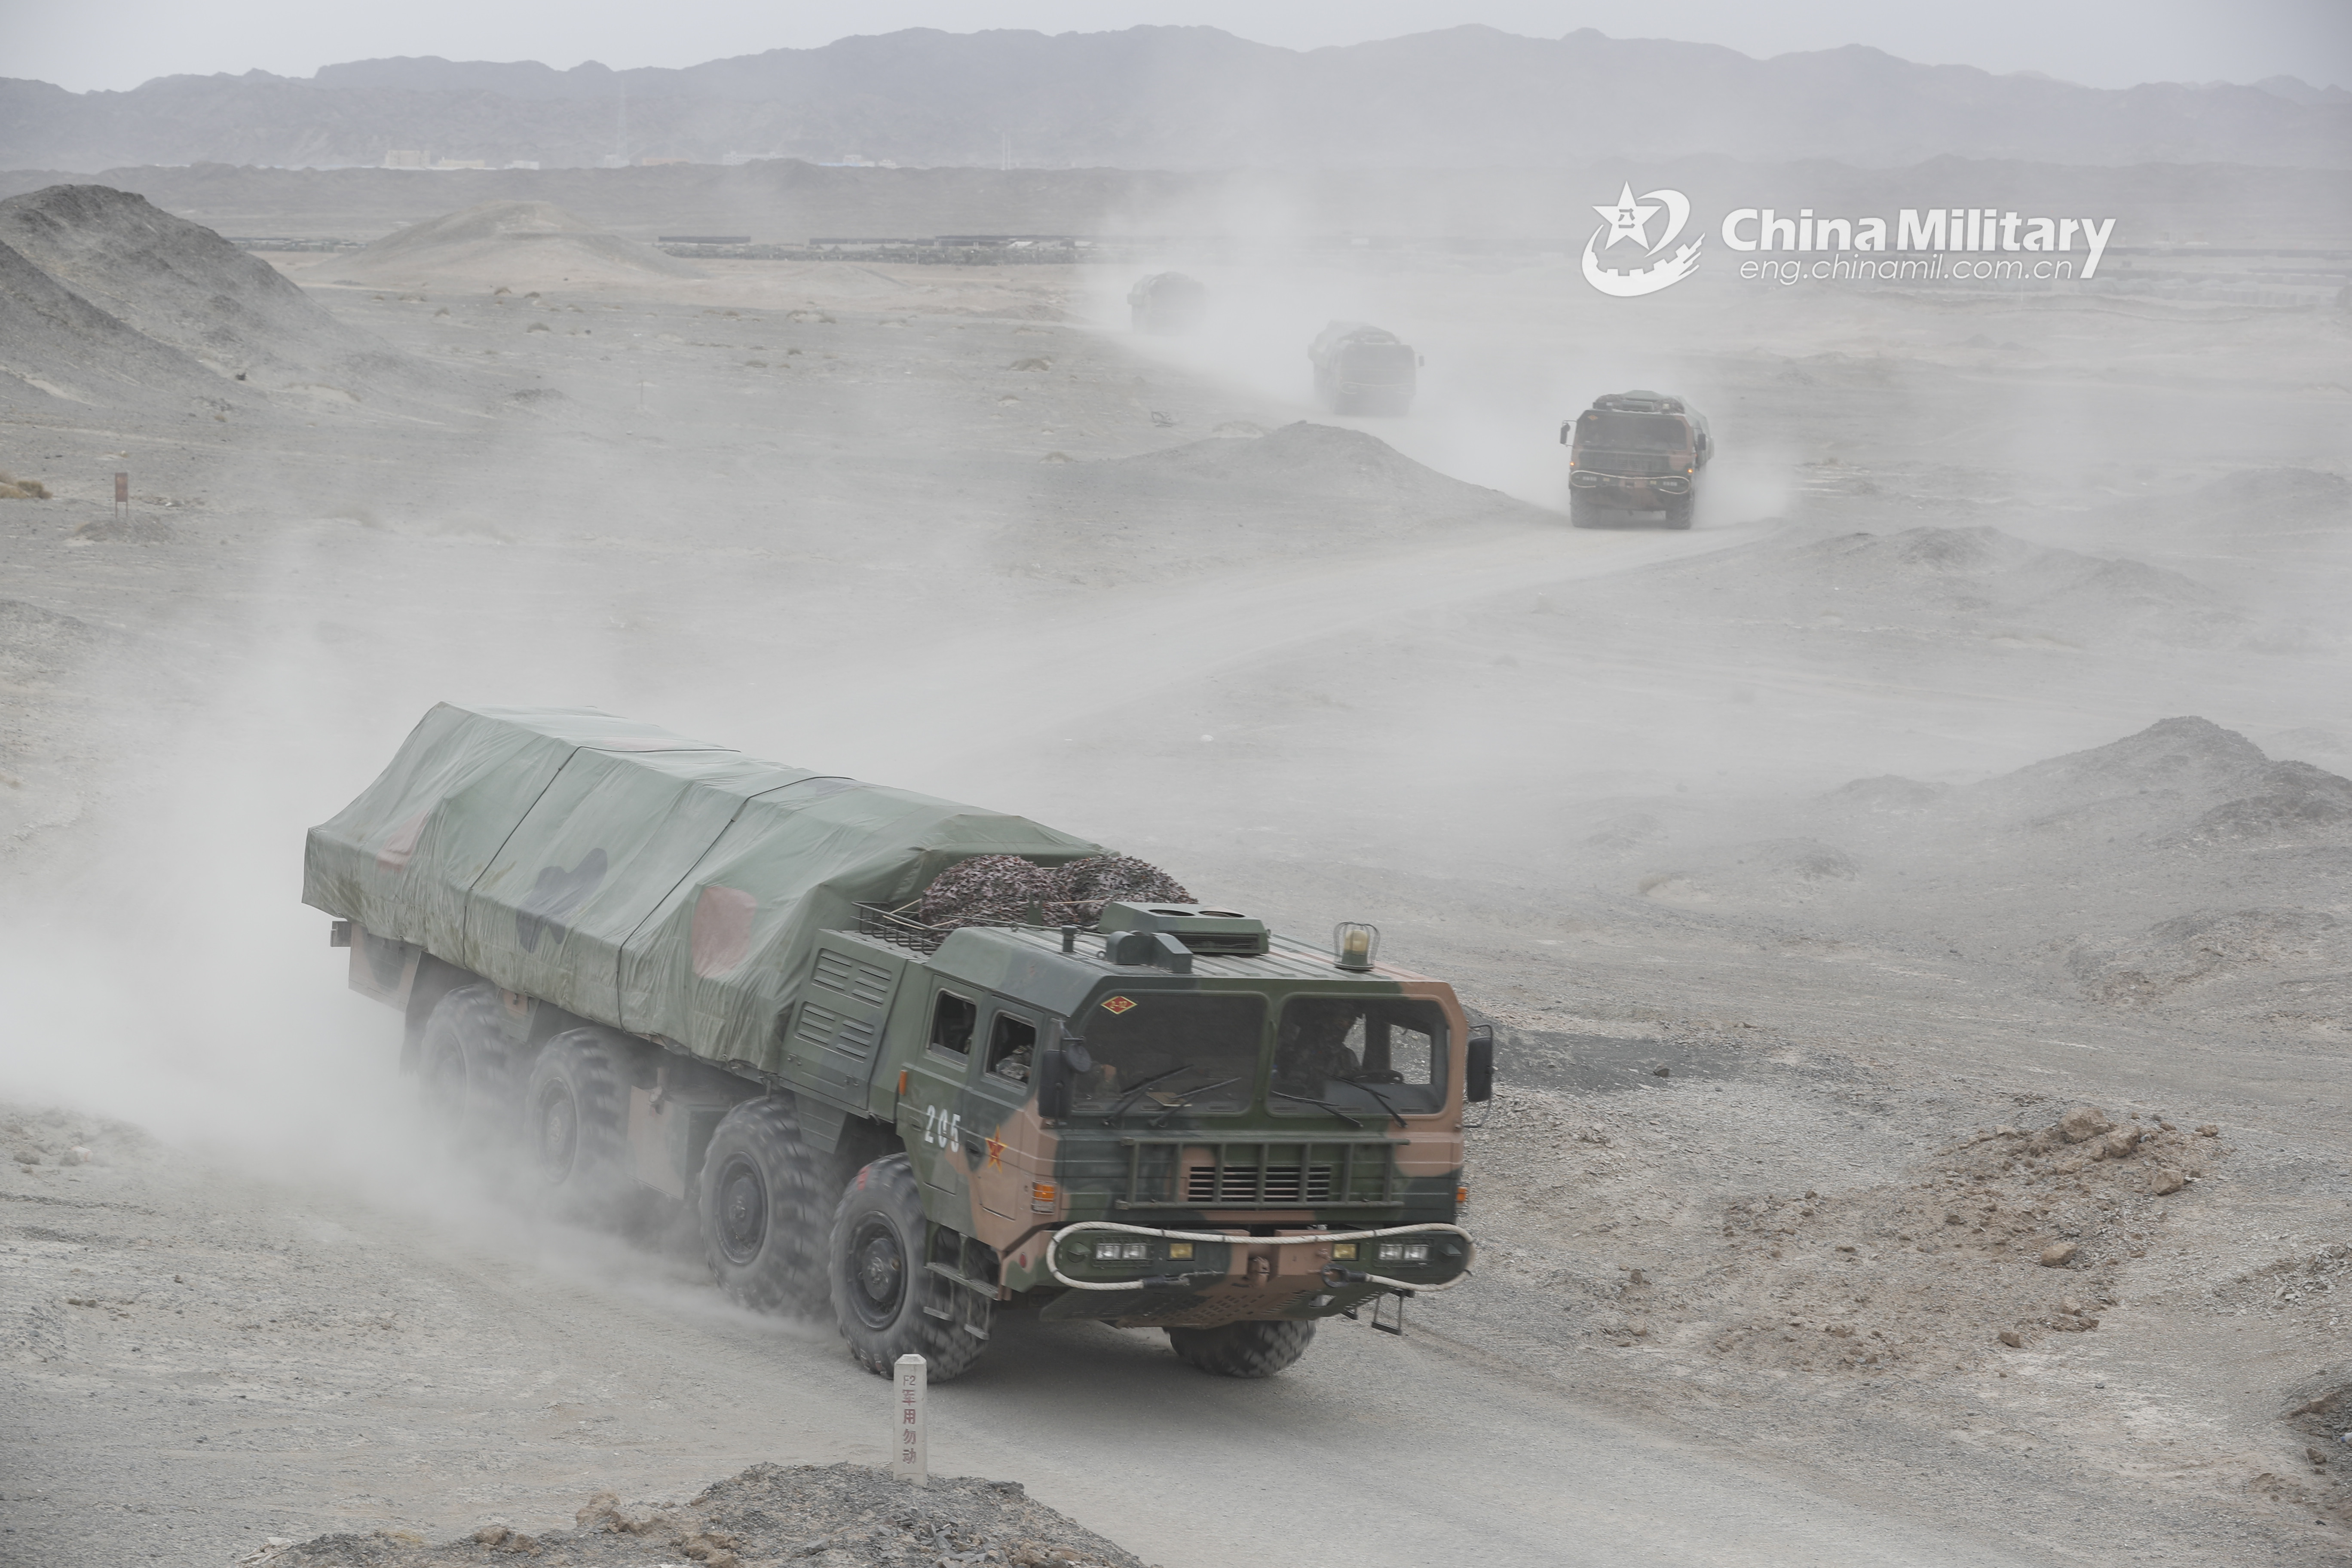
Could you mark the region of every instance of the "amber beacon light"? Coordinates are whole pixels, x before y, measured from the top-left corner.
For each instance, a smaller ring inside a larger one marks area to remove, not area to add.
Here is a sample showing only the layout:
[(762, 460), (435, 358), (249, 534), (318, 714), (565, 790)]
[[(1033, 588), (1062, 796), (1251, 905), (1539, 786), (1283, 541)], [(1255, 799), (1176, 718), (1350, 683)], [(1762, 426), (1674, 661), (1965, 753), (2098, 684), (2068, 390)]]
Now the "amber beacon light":
[(1380, 935), (1375, 926), (1359, 922), (1342, 922), (1335, 928), (1334, 942), (1336, 967), (1348, 971), (1367, 972), (1374, 966)]

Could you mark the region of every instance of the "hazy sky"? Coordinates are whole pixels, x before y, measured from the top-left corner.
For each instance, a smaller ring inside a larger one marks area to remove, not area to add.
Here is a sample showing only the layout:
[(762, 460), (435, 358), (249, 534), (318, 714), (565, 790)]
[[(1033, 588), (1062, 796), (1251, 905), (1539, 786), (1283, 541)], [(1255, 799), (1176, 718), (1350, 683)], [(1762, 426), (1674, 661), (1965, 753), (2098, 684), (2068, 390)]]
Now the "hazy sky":
[(1718, 43), (1758, 57), (1864, 42), (1911, 60), (2042, 73), (2105, 88), (2154, 80), (2253, 80), (2277, 73), (2352, 89), (2352, 0), (1968, 0), (1935, 5), (1870, 0), (807, 0), (783, 6), (768, 0), (402, 0), (402, 4), (320, 4), (318, 0), (0, 0), (0, 71), (81, 89), (129, 88), (157, 75), (261, 70), (302, 77), (325, 63), (395, 55), (438, 55), (459, 59), (537, 59), (563, 68), (591, 58), (613, 67), (670, 66), (913, 26), (1099, 31), (1142, 24), (1213, 26), (1257, 41), (1300, 48), (1381, 38), (1475, 21), (1526, 36), (1554, 37), (1587, 26), (1617, 37), (1656, 37)]

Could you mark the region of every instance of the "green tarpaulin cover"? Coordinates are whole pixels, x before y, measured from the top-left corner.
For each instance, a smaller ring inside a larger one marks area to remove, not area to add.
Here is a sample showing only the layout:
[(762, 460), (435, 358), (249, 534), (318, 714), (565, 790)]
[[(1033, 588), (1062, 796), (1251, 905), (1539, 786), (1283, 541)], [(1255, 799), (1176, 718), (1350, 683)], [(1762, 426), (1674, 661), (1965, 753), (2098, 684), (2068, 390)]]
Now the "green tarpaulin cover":
[(1011, 853), (1050, 865), (1104, 852), (1100, 847), (1018, 817), (756, 759), (593, 710), (464, 709), (443, 703), (425, 715), (382, 775), (342, 812), (308, 834), (303, 901), (385, 938), (414, 943), (464, 970), (596, 1021), (674, 1042), (703, 1057), (777, 1068), (781, 1017), (808, 963), (816, 931), (854, 926), (856, 903), (896, 905), (916, 896), (945, 868), (976, 856)]

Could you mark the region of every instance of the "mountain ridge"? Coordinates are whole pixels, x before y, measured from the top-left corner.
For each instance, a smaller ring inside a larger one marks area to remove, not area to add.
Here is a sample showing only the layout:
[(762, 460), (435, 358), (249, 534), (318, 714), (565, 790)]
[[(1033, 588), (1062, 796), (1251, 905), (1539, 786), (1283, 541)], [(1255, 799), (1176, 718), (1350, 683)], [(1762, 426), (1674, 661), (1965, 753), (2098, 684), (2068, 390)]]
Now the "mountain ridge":
[(2218, 162), (2332, 168), (2352, 166), (2352, 97), (2309, 88), (2159, 83), (2113, 90), (1969, 67), (1916, 64), (1859, 44), (1758, 59), (1720, 46), (1608, 37), (1590, 28), (1545, 40), (1470, 25), (1399, 38), (1300, 51), (1252, 43), (1211, 27), (1139, 27), (1098, 33), (899, 31), (670, 68), (465, 61), (422, 56), (337, 63), (304, 79), (263, 74), (161, 77), (126, 92), (70, 93), (46, 83), (0, 79), (0, 166), (70, 169), (197, 161), (323, 167), (379, 164), (394, 149), (463, 160), (573, 167), (653, 158), (719, 163), (731, 154), (920, 164), (1212, 168), (1548, 166), (1603, 157), (1663, 158), (1713, 153), (1890, 166), (1946, 155), (2092, 163)]

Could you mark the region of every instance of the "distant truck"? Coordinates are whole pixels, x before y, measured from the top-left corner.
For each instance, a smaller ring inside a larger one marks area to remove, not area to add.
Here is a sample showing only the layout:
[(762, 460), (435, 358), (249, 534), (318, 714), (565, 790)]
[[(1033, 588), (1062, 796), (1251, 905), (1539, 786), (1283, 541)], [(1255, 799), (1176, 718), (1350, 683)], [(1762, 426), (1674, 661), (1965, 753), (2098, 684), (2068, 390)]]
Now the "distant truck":
[(1597, 397), (1590, 408), (1560, 426), (1560, 443), (1570, 447), (1570, 521), (1574, 527), (1595, 527), (1638, 513), (1660, 513), (1665, 528), (1688, 529), (1692, 522), (1702, 475), (1714, 451), (1706, 419), (1683, 399), (1643, 389)]
[(1474, 1249), (1460, 1226), (1464, 1106), (1491, 1094), (1492, 1031), (1472, 1028), (1449, 985), (1379, 963), (1372, 928), (1342, 926), (1330, 950), (1283, 938), (1236, 910), (1149, 899), (1022, 907), (1017, 919), (940, 914), (939, 889), (965, 883), (1116, 889), (1141, 865), (1025, 819), (753, 758), (593, 710), (435, 707), (373, 784), (307, 838), (303, 901), (331, 915), (353, 989), (404, 1011), (404, 1061), (447, 1137), (482, 1157), (509, 1159), (557, 1213), (614, 1223), (666, 1205), (688, 1206), (719, 1285), (753, 1309), (833, 1316), (859, 1363), (880, 1373), (908, 1352), (951, 1377), (980, 1355), (998, 1310), (1167, 1330), (1176, 1353), (1209, 1373), (1263, 1377), (1295, 1362), (1322, 1318), (1382, 1306), (1465, 1279)]
[(1129, 297), (1132, 331), (1157, 335), (1182, 335), (1198, 329), (1206, 312), (1208, 291), (1204, 285), (1188, 276), (1171, 271), (1146, 276), (1132, 286)]
[(1325, 407), (1335, 414), (1405, 415), (1414, 395), (1421, 356), (1392, 333), (1364, 322), (1333, 321), (1311, 342), (1307, 353), (1313, 368), (1316, 395)]

